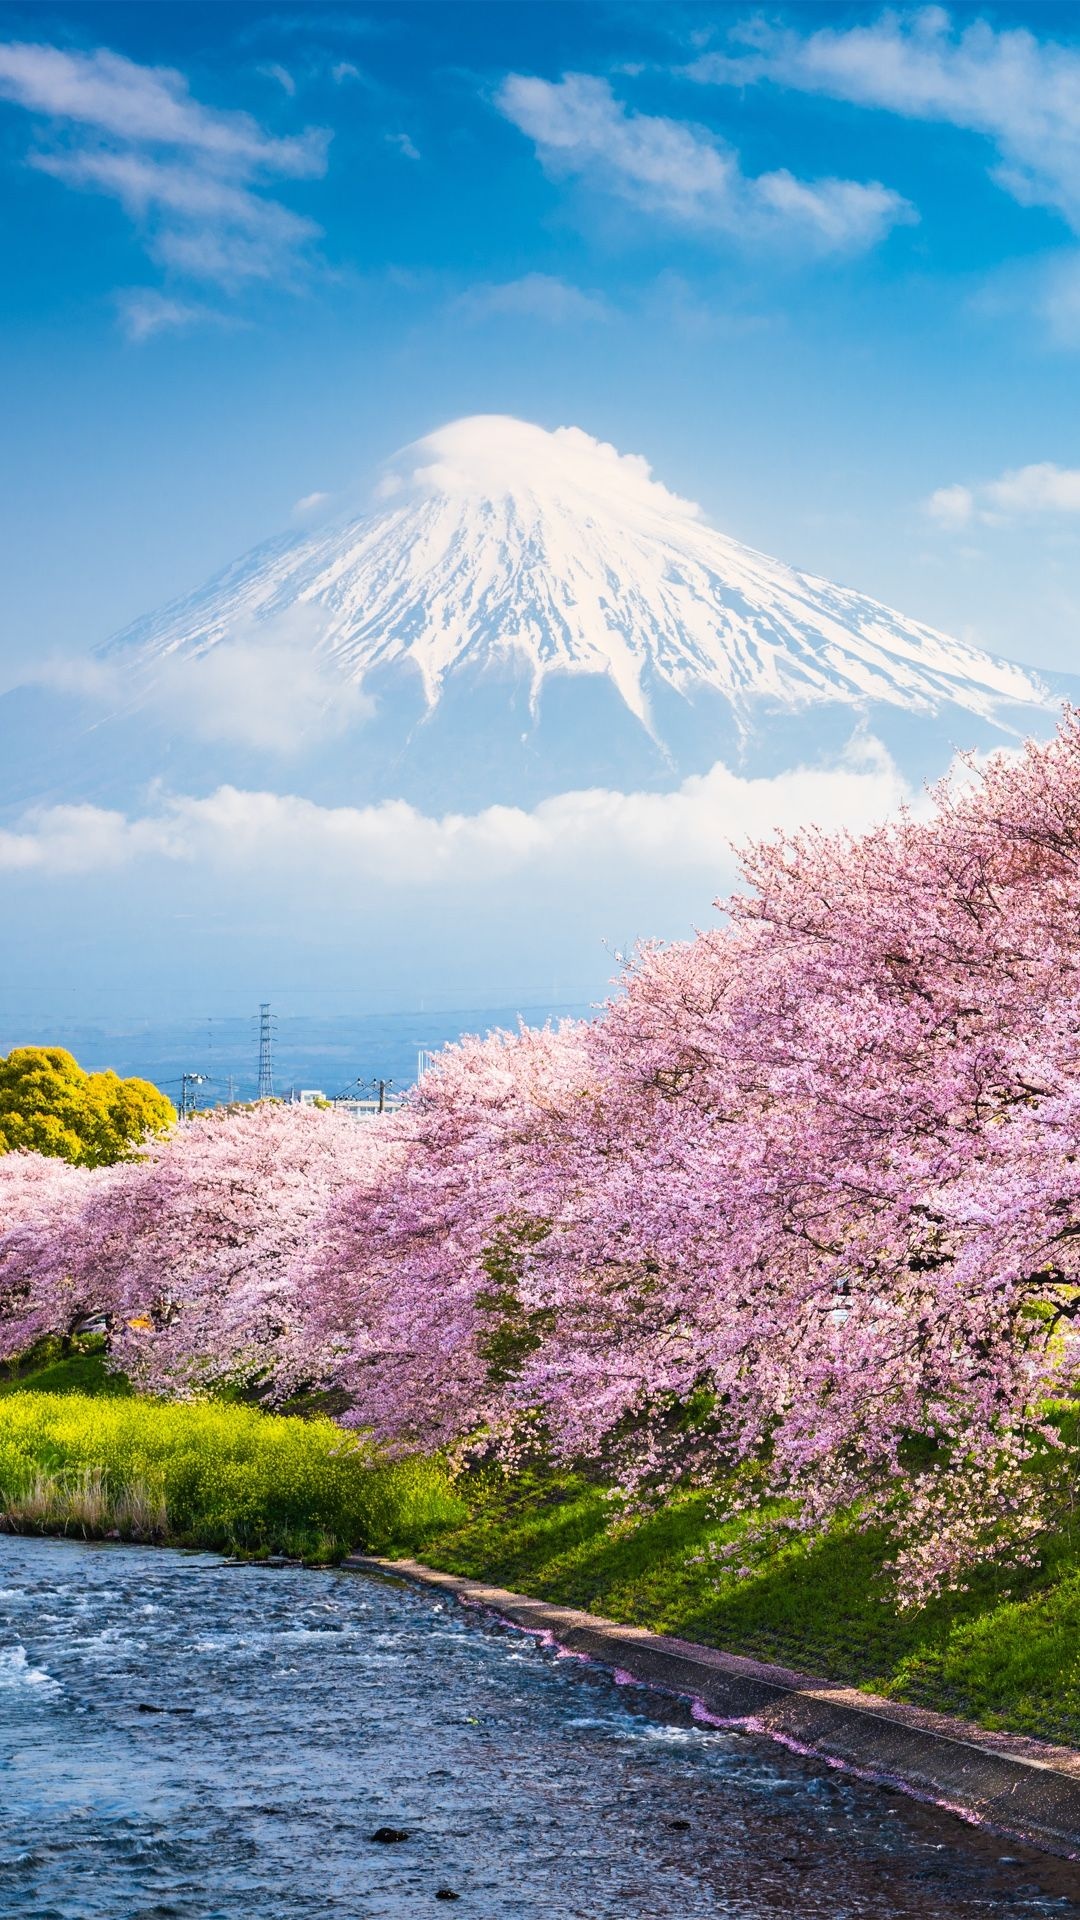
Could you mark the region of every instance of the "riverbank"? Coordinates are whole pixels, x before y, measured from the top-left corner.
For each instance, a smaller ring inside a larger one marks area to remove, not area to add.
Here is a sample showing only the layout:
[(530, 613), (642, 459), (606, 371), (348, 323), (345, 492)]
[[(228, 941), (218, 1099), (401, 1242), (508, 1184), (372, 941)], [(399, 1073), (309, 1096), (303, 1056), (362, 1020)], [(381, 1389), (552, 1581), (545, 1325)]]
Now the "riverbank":
[(93, 1355), (50, 1362), (0, 1391), (0, 1522), (10, 1530), (153, 1540), (253, 1556), (279, 1555), (329, 1563), (351, 1550), (413, 1557), (434, 1568), (653, 1631), (975, 1722), (1080, 1749), (1080, 1526), (1068, 1527), (1046, 1542), (1039, 1569), (980, 1570), (966, 1593), (947, 1593), (916, 1613), (896, 1610), (883, 1569), (889, 1549), (883, 1537), (842, 1525), (815, 1547), (794, 1538), (739, 1579), (714, 1554), (733, 1537), (703, 1494), (678, 1495), (654, 1514), (622, 1515), (603, 1486), (565, 1474), (473, 1475), (453, 1482), (436, 1461), (393, 1461), (324, 1418), (295, 1418), (222, 1403), (173, 1404), (127, 1397), (96, 1362), (106, 1394), (67, 1391), (73, 1377), (86, 1388)]
[(344, 1564), (360, 1571), (379, 1570), (449, 1594), (465, 1606), (479, 1608), (559, 1649), (606, 1665), (621, 1686), (635, 1682), (688, 1701), (698, 1722), (767, 1736), (789, 1750), (816, 1758), (879, 1786), (893, 1787), (1008, 1838), (1036, 1845), (1070, 1861), (1080, 1861), (1080, 1752), (1015, 1735), (987, 1733), (963, 1721), (758, 1662), (448, 1574), (414, 1561), (351, 1556)]
[(812, 1546), (797, 1537), (765, 1557), (749, 1576), (737, 1576), (715, 1554), (738, 1530), (720, 1522), (705, 1494), (679, 1494), (651, 1515), (619, 1516), (604, 1488), (577, 1477), (531, 1474), (509, 1483), (492, 1478), (471, 1488), (468, 1519), (441, 1528), (415, 1545), (416, 1557), (441, 1570), (837, 1682), (976, 1722), (1080, 1748), (1080, 1528), (1070, 1526), (1046, 1541), (1038, 1569), (978, 1569), (968, 1591), (944, 1593), (919, 1611), (898, 1611), (885, 1572), (889, 1544), (882, 1535), (838, 1525), (827, 1540)]

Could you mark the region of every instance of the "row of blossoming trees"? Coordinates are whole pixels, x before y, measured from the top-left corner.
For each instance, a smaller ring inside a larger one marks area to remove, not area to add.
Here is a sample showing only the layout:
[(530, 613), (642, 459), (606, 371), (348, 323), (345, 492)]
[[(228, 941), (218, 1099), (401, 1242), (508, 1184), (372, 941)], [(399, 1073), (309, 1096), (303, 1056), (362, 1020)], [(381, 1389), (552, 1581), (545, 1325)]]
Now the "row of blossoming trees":
[(1078, 1391), (1080, 1193), (1080, 718), (1069, 713), (1054, 741), (996, 761), (936, 795), (933, 810), (855, 838), (809, 832), (754, 847), (722, 928), (638, 956), (600, 1019), (449, 1047), (403, 1111), (364, 1129), (339, 1116), (270, 1106), (189, 1123), (131, 1163), (89, 1173), (28, 1154), (0, 1158), (0, 1315), (8, 1353), (94, 1309), (112, 1315), (118, 1359), (151, 1389), (188, 1392), (256, 1373), (283, 1393), (316, 1380), (347, 1387), (354, 1420), (397, 1442), (433, 1447), (480, 1434), (510, 1449), (541, 1440), (563, 1458), (601, 1461), (622, 1484), (645, 1492), (689, 1477), (712, 1482), (789, 1524), (815, 1529), (850, 1509), (892, 1528), (903, 1592), (917, 1600), (987, 1555), (1030, 1556), (1075, 1463), (1062, 1404)]

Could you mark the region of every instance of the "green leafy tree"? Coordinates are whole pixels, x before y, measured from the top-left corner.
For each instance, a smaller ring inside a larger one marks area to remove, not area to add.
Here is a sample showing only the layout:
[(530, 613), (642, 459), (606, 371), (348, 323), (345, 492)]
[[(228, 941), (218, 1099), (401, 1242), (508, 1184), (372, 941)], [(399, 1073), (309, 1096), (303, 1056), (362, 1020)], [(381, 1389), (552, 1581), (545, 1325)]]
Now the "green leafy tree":
[(27, 1149), (92, 1168), (130, 1157), (148, 1134), (164, 1132), (176, 1122), (174, 1105), (153, 1084), (138, 1078), (122, 1079), (112, 1071), (86, 1073), (70, 1053), (61, 1048), (21, 1047), (0, 1058), (0, 1152)]

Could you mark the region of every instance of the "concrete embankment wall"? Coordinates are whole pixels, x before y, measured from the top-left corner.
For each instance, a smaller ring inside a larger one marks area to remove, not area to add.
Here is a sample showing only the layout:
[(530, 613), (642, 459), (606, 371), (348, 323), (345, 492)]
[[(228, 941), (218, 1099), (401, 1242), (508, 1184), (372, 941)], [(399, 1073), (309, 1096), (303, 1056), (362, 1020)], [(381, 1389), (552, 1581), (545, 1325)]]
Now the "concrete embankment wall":
[(992, 1733), (950, 1717), (571, 1609), (540, 1601), (403, 1560), (354, 1555), (344, 1565), (409, 1579), (447, 1591), (464, 1604), (482, 1607), (514, 1625), (612, 1669), (615, 1674), (689, 1699), (702, 1720), (760, 1734), (875, 1782), (890, 1784), (972, 1821), (1066, 1858), (1080, 1860), (1080, 1753), (1014, 1735)]

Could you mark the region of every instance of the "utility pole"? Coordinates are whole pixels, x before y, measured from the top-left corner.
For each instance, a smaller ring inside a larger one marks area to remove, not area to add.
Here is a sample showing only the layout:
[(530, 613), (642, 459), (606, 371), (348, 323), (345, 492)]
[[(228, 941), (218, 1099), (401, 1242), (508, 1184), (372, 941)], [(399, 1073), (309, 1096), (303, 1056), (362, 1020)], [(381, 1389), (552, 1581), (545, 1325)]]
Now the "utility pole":
[(257, 1099), (272, 1098), (274, 1093), (272, 1055), (272, 1023), (270, 1003), (260, 1003), (260, 1024), (258, 1086)]
[(185, 1121), (193, 1110), (193, 1103), (189, 1098), (189, 1088), (206, 1083), (207, 1076), (197, 1072), (184, 1072), (181, 1077), (181, 1093), (179, 1109), (179, 1121)]

